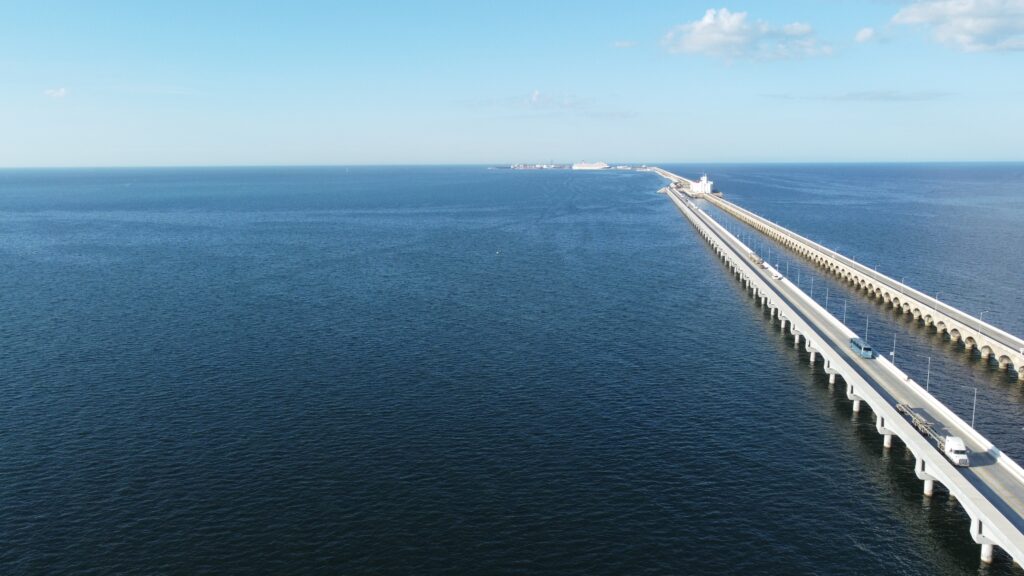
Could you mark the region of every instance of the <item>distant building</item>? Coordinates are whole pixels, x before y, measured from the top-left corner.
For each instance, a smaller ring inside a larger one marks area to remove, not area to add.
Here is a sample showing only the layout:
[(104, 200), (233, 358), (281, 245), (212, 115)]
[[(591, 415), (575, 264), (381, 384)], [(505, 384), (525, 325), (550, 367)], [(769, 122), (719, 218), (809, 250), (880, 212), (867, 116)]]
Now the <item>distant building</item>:
[(578, 163), (574, 163), (572, 166), (572, 170), (598, 170), (609, 169), (609, 164), (602, 162), (582, 162)]
[(711, 194), (713, 191), (713, 182), (709, 180), (706, 174), (703, 174), (699, 181), (693, 183), (690, 187), (691, 192), (698, 193)]

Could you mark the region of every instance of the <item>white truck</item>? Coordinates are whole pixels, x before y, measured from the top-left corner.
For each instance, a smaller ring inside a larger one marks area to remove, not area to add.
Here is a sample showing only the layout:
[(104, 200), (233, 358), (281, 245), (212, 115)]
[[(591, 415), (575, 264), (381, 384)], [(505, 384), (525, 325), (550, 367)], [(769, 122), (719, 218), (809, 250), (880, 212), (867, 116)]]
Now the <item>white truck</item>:
[(954, 465), (964, 467), (970, 466), (969, 457), (965, 443), (960, 437), (941, 435), (935, 431), (931, 422), (915, 412), (908, 404), (896, 404), (897, 411), (907, 416), (915, 428), (928, 438), (934, 441), (939, 449)]

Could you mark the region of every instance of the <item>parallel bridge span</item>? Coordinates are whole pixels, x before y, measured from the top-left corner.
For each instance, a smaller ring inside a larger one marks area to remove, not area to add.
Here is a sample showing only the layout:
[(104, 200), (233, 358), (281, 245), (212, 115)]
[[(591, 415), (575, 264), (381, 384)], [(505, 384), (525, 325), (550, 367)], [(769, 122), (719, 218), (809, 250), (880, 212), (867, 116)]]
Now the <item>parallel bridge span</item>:
[[(966, 350), (977, 350), (983, 360), (995, 361), (1002, 370), (1015, 369), (1019, 380), (1024, 381), (1024, 340), (954, 307), (825, 247), (718, 196), (711, 194), (689, 194), (699, 197), (800, 254), (823, 269), (892, 306), (894, 310), (910, 315), (927, 326), (934, 326), (939, 334), (947, 333), (953, 342), (963, 341)], [(656, 167), (655, 172), (674, 183), (679, 182), (686, 193), (692, 181)]]
[[(875, 413), (877, 431), (884, 436), (884, 445), (889, 448), (892, 436), (898, 436), (915, 458), (915, 473), (924, 483), (924, 493), (930, 496), (937, 481), (956, 498), (971, 519), (970, 533), (973, 541), (981, 545), (981, 560), (987, 563), (992, 561), (994, 547), (999, 546), (1018, 564), (1024, 563), (1024, 470), (909, 377), (884, 358), (865, 359), (853, 354), (848, 345), (853, 332), (777, 271), (764, 269), (750, 258), (752, 251), (677, 190), (670, 187), (666, 192), (670, 199), (753, 296), (779, 320), (783, 334), (788, 330), (793, 335), (795, 348), (802, 344), (809, 353), (812, 365), (820, 357), (832, 383), (841, 376), (856, 413), (864, 402)], [(962, 437), (970, 450), (971, 464), (970, 468), (958, 468), (946, 459), (934, 444), (919, 433), (896, 409), (896, 404), (906, 404), (916, 413), (933, 422), (938, 432)]]

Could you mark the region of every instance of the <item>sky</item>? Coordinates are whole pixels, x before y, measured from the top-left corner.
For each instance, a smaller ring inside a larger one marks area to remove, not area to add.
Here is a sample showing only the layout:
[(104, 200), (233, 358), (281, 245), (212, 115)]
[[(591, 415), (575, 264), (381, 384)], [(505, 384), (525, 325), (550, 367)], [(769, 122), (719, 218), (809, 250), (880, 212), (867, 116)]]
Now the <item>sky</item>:
[(522, 162), (783, 162), (1024, 161), (1024, 0), (817, 0), (778, 2), (637, 1), (623, 2), (296, 1), (0, 1), (0, 167), (231, 165), (499, 164)]

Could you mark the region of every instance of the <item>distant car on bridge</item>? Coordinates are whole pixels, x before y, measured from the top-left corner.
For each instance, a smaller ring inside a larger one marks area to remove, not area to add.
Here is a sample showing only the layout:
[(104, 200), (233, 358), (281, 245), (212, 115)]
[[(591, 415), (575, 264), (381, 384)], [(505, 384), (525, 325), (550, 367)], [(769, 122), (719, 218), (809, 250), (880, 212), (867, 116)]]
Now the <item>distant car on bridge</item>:
[(864, 342), (861, 338), (857, 337), (858, 338), (851, 338), (850, 343), (850, 347), (862, 357), (870, 359), (874, 358), (875, 354), (871, 346)]

